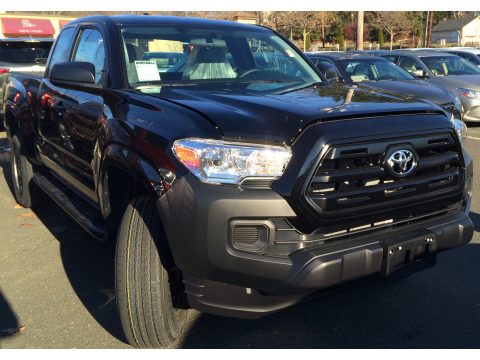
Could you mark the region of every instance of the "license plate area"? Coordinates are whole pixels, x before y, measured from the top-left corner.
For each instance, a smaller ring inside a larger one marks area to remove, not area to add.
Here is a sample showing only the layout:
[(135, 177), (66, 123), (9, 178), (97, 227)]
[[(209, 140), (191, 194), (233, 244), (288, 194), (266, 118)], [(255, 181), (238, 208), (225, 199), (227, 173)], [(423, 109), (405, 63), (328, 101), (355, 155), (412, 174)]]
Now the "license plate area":
[(381, 241), (381, 244), (384, 250), (382, 268), (381, 274), (386, 277), (395, 274), (400, 274), (417, 271), (434, 266), (436, 262), (437, 244), (436, 234), (426, 229), (423, 229), (411, 232), (395, 237)]

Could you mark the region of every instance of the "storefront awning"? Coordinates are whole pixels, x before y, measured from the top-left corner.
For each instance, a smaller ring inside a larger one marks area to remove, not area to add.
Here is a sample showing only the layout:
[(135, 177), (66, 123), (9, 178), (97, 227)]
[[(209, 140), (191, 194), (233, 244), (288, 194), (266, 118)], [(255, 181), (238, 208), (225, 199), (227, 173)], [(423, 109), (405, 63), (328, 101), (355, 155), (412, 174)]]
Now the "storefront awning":
[(0, 18), (2, 27), (2, 31), (4, 35), (20, 35), (43, 36), (50, 36), (55, 34), (55, 30), (50, 20), (46, 19), (22, 18)]

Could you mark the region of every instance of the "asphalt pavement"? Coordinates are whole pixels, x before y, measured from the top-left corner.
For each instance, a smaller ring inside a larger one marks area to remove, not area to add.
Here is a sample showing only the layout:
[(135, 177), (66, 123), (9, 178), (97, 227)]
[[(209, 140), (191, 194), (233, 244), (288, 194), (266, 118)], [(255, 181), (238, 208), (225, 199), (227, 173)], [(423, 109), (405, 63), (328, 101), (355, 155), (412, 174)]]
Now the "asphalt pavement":
[[(439, 254), (436, 266), (400, 280), (376, 282), (331, 294), (313, 302), (296, 306), (259, 320), (241, 320), (200, 314), (192, 310), (189, 315), (189, 333), (173, 347), (182, 348), (480, 348), (480, 207), (478, 186), (479, 170), (475, 165), (474, 195), (471, 216), (475, 224), (475, 234), (471, 243), (451, 251)], [(11, 193), (8, 145), (4, 133), (0, 133), (0, 348), (127, 348), (116, 311), (113, 287), (113, 244), (94, 241), (51, 200), (47, 199), (41, 210), (32, 211), (18, 206)], [(480, 127), (470, 126), (467, 147), (475, 160), (480, 158)]]

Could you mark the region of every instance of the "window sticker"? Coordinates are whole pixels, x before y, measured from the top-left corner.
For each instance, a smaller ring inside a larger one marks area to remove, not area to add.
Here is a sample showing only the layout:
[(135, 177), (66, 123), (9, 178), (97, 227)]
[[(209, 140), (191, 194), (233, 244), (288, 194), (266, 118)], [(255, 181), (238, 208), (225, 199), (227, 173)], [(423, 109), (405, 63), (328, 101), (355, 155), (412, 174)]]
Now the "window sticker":
[(158, 70), (157, 65), (155, 61), (135, 61), (135, 65), (139, 81), (153, 81), (160, 80), (160, 76)]
[(136, 90), (140, 90), (142, 93), (151, 94), (159, 94), (161, 91), (161, 86), (139, 86), (141, 87), (137, 87)]
[(294, 58), (295, 56), (295, 54), (289, 49), (284, 49), (285, 52), (289, 57)]

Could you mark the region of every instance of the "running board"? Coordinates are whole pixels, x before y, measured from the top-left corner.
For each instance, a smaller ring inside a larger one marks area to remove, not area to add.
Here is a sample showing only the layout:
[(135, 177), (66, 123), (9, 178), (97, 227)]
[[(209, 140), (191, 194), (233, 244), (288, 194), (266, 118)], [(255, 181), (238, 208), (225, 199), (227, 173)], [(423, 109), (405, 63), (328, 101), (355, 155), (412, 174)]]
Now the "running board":
[(33, 177), (33, 179), (38, 186), (47, 194), (67, 213), (83, 228), (93, 237), (104, 242), (108, 239), (108, 231), (104, 220), (101, 216), (99, 210), (97, 210), (79, 195), (69, 188), (59, 180), (51, 176), (36, 172)]

